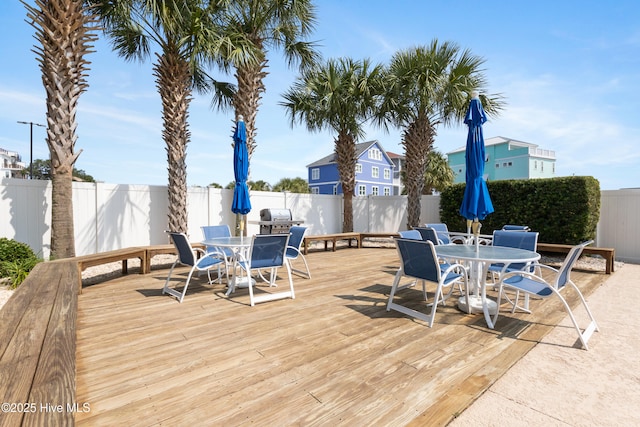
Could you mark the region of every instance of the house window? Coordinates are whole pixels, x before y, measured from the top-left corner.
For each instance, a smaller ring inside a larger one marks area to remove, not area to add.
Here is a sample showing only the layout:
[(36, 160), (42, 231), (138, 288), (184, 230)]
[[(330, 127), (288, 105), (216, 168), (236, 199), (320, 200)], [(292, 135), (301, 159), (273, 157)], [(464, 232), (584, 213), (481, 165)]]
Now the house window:
[(356, 164), (355, 172), (358, 173), (362, 173), (362, 165), (359, 163)]
[(311, 172), (312, 174), (312, 180), (316, 180), (320, 179), (320, 169), (318, 168), (313, 168)]
[(311, 187), (311, 193), (314, 194), (319, 194), (319, 188), (317, 187)]
[(544, 172), (544, 162), (541, 162), (541, 172)]
[(366, 196), (366, 186), (364, 185), (359, 185), (358, 188), (358, 195), (361, 196)]
[(379, 176), (379, 167), (375, 166), (373, 167), (372, 168), (372, 177), (374, 178), (378, 178)]
[(338, 193), (338, 186), (336, 185), (334, 186), (333, 187), (333, 195), (337, 195)]
[(534, 170), (537, 170), (537, 161), (534, 161)]
[(386, 168), (384, 170), (384, 178), (385, 180), (389, 180), (391, 176), (391, 172), (390, 169)]
[(496, 163), (495, 166), (496, 169), (500, 167), (500, 164), (498, 163)]
[(555, 163), (552, 163), (552, 173), (555, 174)]
[(380, 150), (376, 148), (372, 148), (368, 150), (368, 157), (371, 159), (378, 160), (382, 160), (382, 154)]
[(390, 189), (389, 187), (385, 187), (383, 191), (384, 191), (384, 195), (386, 196), (390, 196), (391, 194)]
[(373, 186), (372, 189), (372, 195), (376, 196), (379, 195), (379, 190), (377, 186)]

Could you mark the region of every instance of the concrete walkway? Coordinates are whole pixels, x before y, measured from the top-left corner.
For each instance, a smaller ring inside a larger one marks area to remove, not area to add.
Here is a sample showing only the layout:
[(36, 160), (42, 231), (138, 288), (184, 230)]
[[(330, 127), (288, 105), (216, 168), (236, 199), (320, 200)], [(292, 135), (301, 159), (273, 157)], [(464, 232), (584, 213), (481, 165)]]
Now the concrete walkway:
[[(477, 426), (640, 426), (640, 306), (636, 299), (640, 294), (640, 265), (624, 264), (586, 299), (600, 328), (600, 332), (595, 332), (589, 342), (589, 352), (580, 348), (576, 333), (568, 317), (516, 364), (475, 402), (448, 426), (454, 427)], [(576, 308), (575, 313), (581, 325), (585, 325), (586, 316), (581, 308)]]

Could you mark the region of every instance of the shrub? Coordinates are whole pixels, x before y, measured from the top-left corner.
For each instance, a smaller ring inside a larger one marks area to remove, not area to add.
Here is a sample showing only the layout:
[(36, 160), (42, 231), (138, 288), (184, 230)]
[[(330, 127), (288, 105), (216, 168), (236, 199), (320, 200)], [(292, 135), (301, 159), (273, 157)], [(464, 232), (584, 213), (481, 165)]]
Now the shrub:
[(27, 258), (20, 260), (7, 262), (7, 261), (0, 263), (3, 265), (3, 269), (7, 272), (6, 274), (11, 280), (10, 288), (13, 289), (17, 288), (26, 278), (30, 272), (40, 260), (34, 257), (35, 258)]
[[(583, 241), (595, 238), (596, 229), (600, 213), (600, 192), (599, 183), (595, 178), (574, 176), (543, 179), (491, 181), (487, 185), (495, 211), (482, 221), (481, 234), (489, 234), (507, 224), (515, 224), (528, 225), (532, 230), (540, 232), (539, 241), (549, 243), (577, 244)], [(466, 231), (466, 220), (458, 213), (463, 196), (465, 184), (457, 184), (450, 187), (442, 193), (440, 208), (441, 220), (449, 225), (449, 229), (455, 231)]]
[(31, 248), (26, 244), (5, 238), (0, 238), (0, 277), (9, 277), (11, 280), (11, 287), (15, 288), (19, 286), (36, 264), (41, 261), (35, 254)]

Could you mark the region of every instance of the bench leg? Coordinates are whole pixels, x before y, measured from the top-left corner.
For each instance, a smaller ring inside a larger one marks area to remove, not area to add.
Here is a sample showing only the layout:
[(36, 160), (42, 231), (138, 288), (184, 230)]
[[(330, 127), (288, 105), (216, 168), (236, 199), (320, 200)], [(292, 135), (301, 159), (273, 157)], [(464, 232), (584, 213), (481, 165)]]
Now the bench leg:
[(122, 260), (122, 274), (124, 275), (128, 274), (128, 260), (124, 259), (126, 260)]

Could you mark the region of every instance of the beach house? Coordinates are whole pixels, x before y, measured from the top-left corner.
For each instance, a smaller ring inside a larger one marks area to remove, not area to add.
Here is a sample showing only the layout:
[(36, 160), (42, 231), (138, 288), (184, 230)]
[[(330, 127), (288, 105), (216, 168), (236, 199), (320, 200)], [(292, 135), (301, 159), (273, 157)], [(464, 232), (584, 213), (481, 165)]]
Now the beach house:
[[(498, 136), (485, 139), (485, 163), (484, 178), (488, 181), (515, 179), (551, 178), (556, 176), (555, 167), (556, 158), (555, 151), (541, 148), (535, 144)], [(454, 183), (465, 183), (465, 145), (457, 149), (447, 153), (449, 166), (453, 169), (455, 177)]]
[[(379, 142), (375, 140), (356, 144), (356, 173), (355, 196), (379, 195), (393, 195), (394, 180), (393, 182), (394, 164)], [(308, 183), (313, 194), (343, 194), (335, 152), (308, 165)]]

